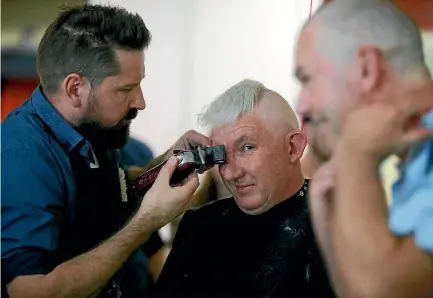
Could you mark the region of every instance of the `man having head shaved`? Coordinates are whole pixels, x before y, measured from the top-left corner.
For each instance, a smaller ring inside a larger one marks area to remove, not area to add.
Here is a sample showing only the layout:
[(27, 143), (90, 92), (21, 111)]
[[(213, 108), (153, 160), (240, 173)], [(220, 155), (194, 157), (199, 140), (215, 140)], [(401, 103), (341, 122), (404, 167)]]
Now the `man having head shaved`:
[(256, 81), (244, 80), (233, 86), (211, 103), (199, 118), (200, 124), (210, 126), (214, 145), (225, 145), (227, 163), (218, 167), (224, 183), (233, 197), (218, 200), (198, 209), (187, 211), (181, 222), (170, 253), (157, 284), (157, 297), (334, 297), (328, 283), (312, 233), (305, 197), (308, 187), (308, 181), (304, 179), (301, 169), (300, 160), (306, 145), (306, 137), (300, 132), (296, 115), (283, 97)]
[[(433, 140), (412, 147), (433, 134), (419, 126), (420, 119), (433, 127), (433, 113), (425, 113), (433, 107), (433, 86), (428, 69), (425, 65), (420, 34), (415, 24), (389, 0), (335, 0), (322, 7), (304, 27), (299, 37), (296, 53), (296, 75), (302, 85), (297, 110), (305, 120), (311, 152), (322, 165), (314, 176), (309, 199), (314, 229), (326, 261), (335, 290), (342, 297), (424, 297), (433, 291)], [(402, 179), (395, 185), (391, 207), (388, 211), (385, 194), (378, 175), (380, 163), (392, 153), (406, 158), (402, 166)]]

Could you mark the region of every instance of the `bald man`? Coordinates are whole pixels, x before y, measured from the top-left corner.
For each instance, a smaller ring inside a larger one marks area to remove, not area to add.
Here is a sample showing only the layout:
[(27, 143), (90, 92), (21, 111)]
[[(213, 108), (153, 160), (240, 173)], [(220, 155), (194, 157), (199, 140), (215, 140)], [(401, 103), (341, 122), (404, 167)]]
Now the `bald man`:
[[(390, 1), (380, 0), (335, 0), (320, 9), (304, 27), (300, 35), (296, 52), (296, 74), (302, 86), (297, 109), (306, 122), (307, 133), (311, 150), (321, 165), (314, 176), (309, 199), (314, 229), (327, 263), (336, 292), (342, 297), (425, 297), (433, 292), (433, 147), (432, 132), (419, 127), (420, 115), (425, 115), (421, 121), (433, 128), (433, 112), (427, 113), (433, 105), (432, 81), (424, 60), (420, 32), (414, 23)], [(378, 175), (381, 162), (390, 154), (398, 154), (403, 158), (401, 178), (395, 186), (390, 210)]]
[(333, 297), (312, 233), (305, 197), (308, 190), (308, 181), (303, 177), (300, 162), (306, 143), (306, 137), (300, 131), (296, 115), (283, 97), (256, 81), (244, 80), (233, 86), (211, 103), (200, 117), (200, 124), (211, 127), (214, 144), (226, 146), (227, 164), (219, 166), (220, 176), (233, 197), (216, 201), (198, 209), (186, 212), (181, 222), (170, 253), (157, 284), (157, 297)]

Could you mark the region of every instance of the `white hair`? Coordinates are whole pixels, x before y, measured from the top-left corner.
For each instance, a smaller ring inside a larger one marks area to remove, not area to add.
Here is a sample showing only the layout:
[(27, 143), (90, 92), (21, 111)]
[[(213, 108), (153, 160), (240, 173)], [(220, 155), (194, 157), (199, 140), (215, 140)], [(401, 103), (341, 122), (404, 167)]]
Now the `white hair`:
[(265, 92), (269, 90), (263, 84), (257, 81), (247, 79), (238, 83), (231, 87), (205, 107), (203, 112), (198, 115), (198, 123), (202, 126), (209, 126), (213, 128), (222, 126), (226, 124), (234, 123), (239, 117), (245, 114), (253, 113), (255, 108)]
[(352, 60), (361, 46), (369, 45), (378, 48), (393, 67), (401, 73), (412, 72), (428, 73), (424, 59), (422, 42), (419, 30), (415, 23), (390, 0), (335, 0), (328, 4), (323, 6), (311, 20), (317, 20), (316, 47), (332, 61), (338, 64), (343, 65)]

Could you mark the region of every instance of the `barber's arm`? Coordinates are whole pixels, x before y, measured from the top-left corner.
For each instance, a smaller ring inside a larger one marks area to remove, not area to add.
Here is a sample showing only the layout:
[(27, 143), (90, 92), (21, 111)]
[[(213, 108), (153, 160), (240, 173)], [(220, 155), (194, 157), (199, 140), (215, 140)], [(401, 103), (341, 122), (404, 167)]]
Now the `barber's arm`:
[(59, 263), (57, 252), (60, 237), (62, 221), (67, 204), (60, 171), (56, 170), (58, 166), (48, 153), (41, 150), (39, 152), (21, 151), (2, 152), (2, 172), (8, 175), (2, 175), (2, 282), (6, 285), (10, 297), (88, 297), (100, 291), (135, 250), (139, 248), (147, 239), (152, 231), (158, 228), (186, 209), (191, 195), (197, 186), (196, 178), (181, 187), (174, 189), (168, 186), (169, 174), (177, 165), (171, 162), (161, 172), (151, 191), (147, 194), (143, 204), (138, 212), (124, 228), (96, 248), (63, 263)]

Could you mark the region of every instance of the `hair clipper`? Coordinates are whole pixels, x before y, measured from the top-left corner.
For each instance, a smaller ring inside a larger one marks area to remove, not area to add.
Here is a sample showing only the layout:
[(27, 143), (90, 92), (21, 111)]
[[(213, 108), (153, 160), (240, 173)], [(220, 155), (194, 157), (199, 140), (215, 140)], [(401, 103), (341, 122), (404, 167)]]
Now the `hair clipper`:
[[(217, 145), (219, 146), (199, 147), (192, 150), (174, 150), (173, 153), (179, 160), (179, 164), (172, 175), (170, 182), (171, 185), (175, 185), (182, 182), (185, 179), (193, 172), (201, 173), (209, 167), (218, 164), (226, 163), (226, 153), (223, 145)], [(143, 196), (146, 192), (154, 183), (162, 167), (167, 161), (166, 159), (165, 161), (147, 171), (135, 179), (132, 184), (132, 190), (136, 195)]]

